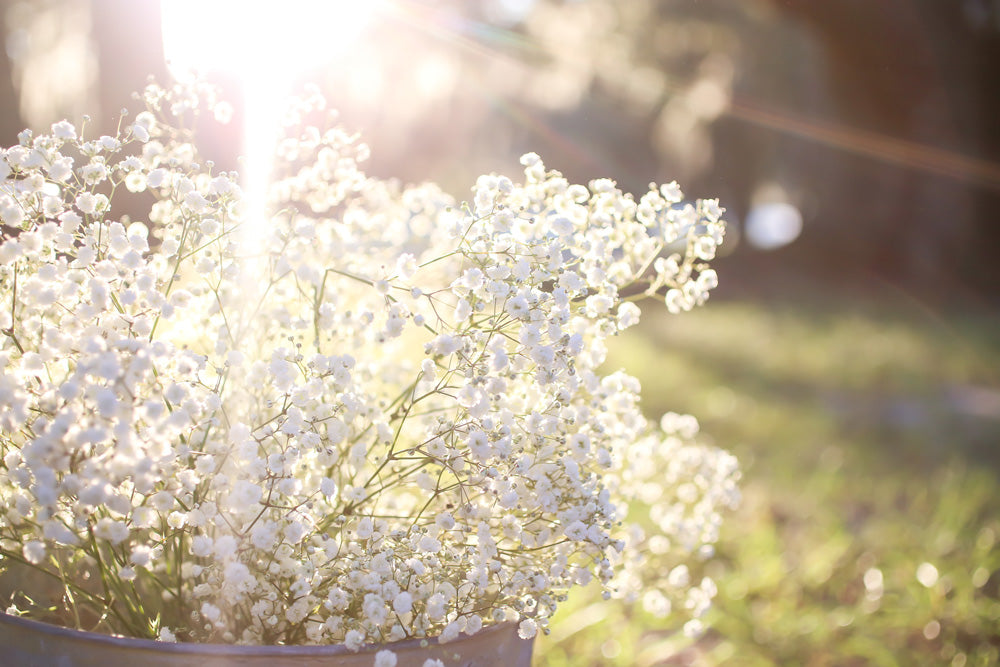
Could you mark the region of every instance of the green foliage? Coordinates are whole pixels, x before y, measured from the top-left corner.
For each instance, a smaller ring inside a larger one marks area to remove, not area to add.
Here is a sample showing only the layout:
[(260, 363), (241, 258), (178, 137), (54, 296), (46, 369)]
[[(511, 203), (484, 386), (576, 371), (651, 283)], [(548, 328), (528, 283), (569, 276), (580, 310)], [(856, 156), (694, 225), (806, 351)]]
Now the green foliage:
[(983, 318), (942, 318), (877, 305), (867, 309), (828, 303), (818, 306), (754, 306), (720, 302), (677, 319), (648, 313), (645, 340), (614, 348), (610, 365), (623, 367), (641, 378), (650, 416), (669, 409), (698, 415), (703, 433), (739, 456), (744, 470), (744, 505), (726, 524), (711, 573), (721, 589), (709, 618), (714, 629), (693, 646), (686, 643), (678, 631), (639, 613), (603, 616), (585, 599), (572, 600), (539, 646), (539, 665), (956, 665), (992, 665), (1000, 660), (1000, 500), (997, 476), (1000, 466), (1000, 322)]

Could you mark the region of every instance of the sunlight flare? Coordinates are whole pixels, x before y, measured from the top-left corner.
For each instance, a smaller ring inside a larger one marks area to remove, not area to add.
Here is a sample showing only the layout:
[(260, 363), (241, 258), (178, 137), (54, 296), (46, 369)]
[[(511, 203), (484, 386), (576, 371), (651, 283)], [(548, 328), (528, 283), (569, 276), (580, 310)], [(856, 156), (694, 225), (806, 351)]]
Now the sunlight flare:
[(162, 23), (165, 56), (173, 76), (183, 78), (196, 74), (218, 73), (233, 77), (239, 85), (244, 104), (241, 152), (245, 160), (241, 182), (246, 196), (248, 220), (245, 237), (251, 247), (259, 244), (265, 219), (266, 196), (280, 116), (293, 84), (309, 71), (328, 65), (354, 44), (373, 17), (379, 3), (344, 0), (300, 0), (280, 3), (227, 0), (172, 0), (162, 3)]

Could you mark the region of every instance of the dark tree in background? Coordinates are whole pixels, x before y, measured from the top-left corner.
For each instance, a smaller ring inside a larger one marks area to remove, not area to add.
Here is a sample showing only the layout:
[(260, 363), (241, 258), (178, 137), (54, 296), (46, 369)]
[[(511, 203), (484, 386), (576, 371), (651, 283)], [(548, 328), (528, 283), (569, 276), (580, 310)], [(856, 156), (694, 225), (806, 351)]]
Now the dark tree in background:
[(91, 0), (93, 41), (96, 51), (100, 75), (97, 80), (101, 111), (99, 125), (107, 131), (115, 130), (122, 107), (137, 108), (131, 96), (143, 88), (151, 76), (157, 81), (165, 81), (167, 76), (161, 34), (159, 2), (136, 2), (128, 0)]
[(1000, 24), (994, 3), (909, 0), (814, 2), (810, 0), (772, 0), (779, 9), (805, 26), (826, 53), (828, 78), (834, 104), (827, 112), (839, 125), (859, 131), (846, 150), (821, 151), (809, 160), (835, 160), (836, 178), (824, 185), (815, 234), (803, 238), (802, 257), (838, 260), (838, 255), (828, 253), (831, 243), (854, 256), (855, 263), (897, 280), (948, 289), (967, 286), (987, 291), (1000, 285), (995, 257), (1000, 248), (1000, 226), (996, 225), (1000, 188), (1000, 123)]
[[(4, 143), (10, 143), (10, 138), (15, 136), (24, 127), (20, 117), (18, 106), (18, 98), (14, 88), (11, 64), (7, 49), (3, 47), (0, 51), (0, 137), (3, 137)], [(2, 18), (6, 15), (10, 0), (0, 0), (0, 27), (4, 26)], [(6, 46), (6, 39), (3, 44)]]

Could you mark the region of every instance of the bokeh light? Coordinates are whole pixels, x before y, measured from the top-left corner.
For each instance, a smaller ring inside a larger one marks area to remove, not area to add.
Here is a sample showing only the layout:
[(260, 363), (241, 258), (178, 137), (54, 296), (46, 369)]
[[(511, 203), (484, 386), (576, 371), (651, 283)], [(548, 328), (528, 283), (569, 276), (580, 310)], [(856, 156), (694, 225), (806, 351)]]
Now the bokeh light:
[(792, 243), (801, 234), (803, 222), (801, 212), (793, 205), (783, 202), (770, 202), (754, 206), (747, 215), (745, 222), (745, 234), (747, 239), (754, 247), (764, 250), (773, 250)]

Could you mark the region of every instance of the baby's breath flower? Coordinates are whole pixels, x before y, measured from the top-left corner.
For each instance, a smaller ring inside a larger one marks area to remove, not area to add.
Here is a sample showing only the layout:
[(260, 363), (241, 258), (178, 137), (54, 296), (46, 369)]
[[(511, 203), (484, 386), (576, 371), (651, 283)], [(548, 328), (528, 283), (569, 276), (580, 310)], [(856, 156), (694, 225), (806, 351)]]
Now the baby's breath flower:
[(53, 124), (51, 127), (53, 136), (59, 139), (69, 141), (75, 140), (77, 137), (76, 129), (72, 124), (64, 120)]
[[(636, 379), (602, 371), (607, 339), (639, 322), (638, 296), (658, 297), (675, 313), (705, 302), (719, 278), (707, 265), (724, 237), (718, 201), (688, 202), (675, 184), (653, 186), (636, 201), (607, 178), (574, 185), (532, 153), (522, 157), (523, 183), (493, 173), (477, 179), (469, 204), (460, 205), (434, 185), (404, 187), (363, 174), (368, 148), (343, 128), (289, 125), (278, 145), (268, 220), (260, 247), (244, 248), (245, 198), (235, 173), (212, 173), (177, 115), (230, 113), (203, 83), (144, 90), (145, 110), (119, 134), (86, 141), (65, 121), (0, 153), (0, 198), (0, 222), (18, 232), (0, 236), (0, 289), (9, 297), (0, 311), (0, 552), (69, 582), (81, 578), (76, 563), (127, 594), (73, 598), (119, 633), (138, 628), (163, 641), (344, 643), (349, 649), (409, 637), (438, 636), (444, 643), (503, 620), (516, 621), (521, 638), (535, 637), (570, 589), (597, 580), (605, 595), (640, 601), (652, 612), (701, 619), (717, 591), (700, 567), (718, 534), (722, 511), (738, 501), (736, 459), (696, 443), (696, 420), (670, 412), (655, 429), (642, 415)], [(143, 192), (155, 202), (141, 223), (113, 219), (112, 198)], [(293, 117), (312, 118), (325, 104), (315, 95), (299, 101)], [(374, 664), (395, 665), (395, 654), (380, 650)]]
[(23, 553), (24, 557), (29, 563), (38, 564), (44, 560), (46, 553), (45, 543), (38, 540), (33, 540), (26, 543), (23, 548)]
[(531, 618), (521, 620), (518, 626), (518, 636), (523, 639), (532, 639), (537, 633), (538, 628), (535, 620)]
[(397, 656), (392, 650), (381, 650), (376, 653), (374, 661), (374, 667), (394, 667), (397, 663)]

